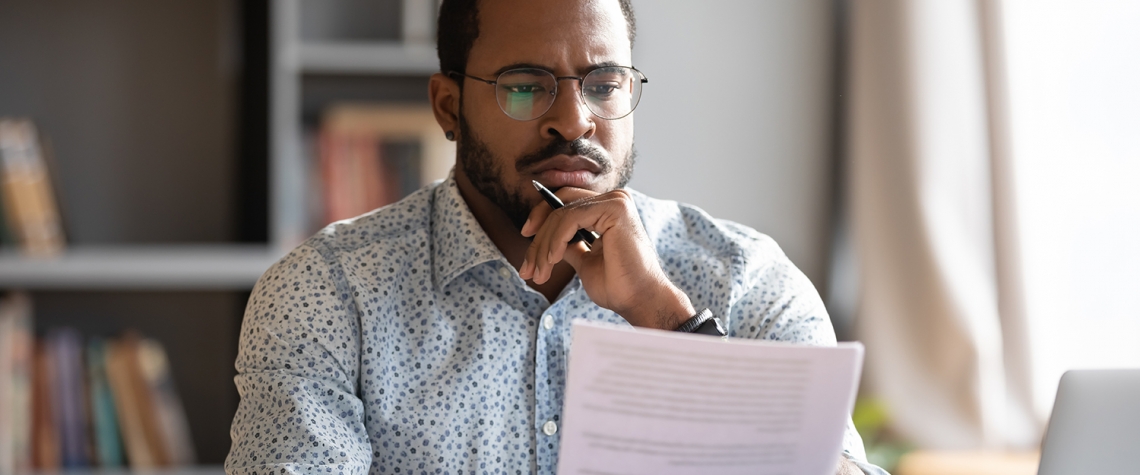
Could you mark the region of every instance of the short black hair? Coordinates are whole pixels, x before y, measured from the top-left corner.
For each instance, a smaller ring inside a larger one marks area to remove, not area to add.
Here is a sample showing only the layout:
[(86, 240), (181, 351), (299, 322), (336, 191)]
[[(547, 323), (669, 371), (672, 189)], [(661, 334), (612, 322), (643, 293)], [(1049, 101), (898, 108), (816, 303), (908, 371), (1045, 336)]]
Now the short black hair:
[[(440, 63), (440, 71), (446, 74), (452, 71), (466, 74), (466, 66), (470, 51), (479, 34), (478, 15), (478, 0), (443, 0), (439, 8), (437, 28), (437, 51)], [(618, 0), (623, 14), (625, 18), (631, 47), (636, 35), (636, 25), (631, 0)]]

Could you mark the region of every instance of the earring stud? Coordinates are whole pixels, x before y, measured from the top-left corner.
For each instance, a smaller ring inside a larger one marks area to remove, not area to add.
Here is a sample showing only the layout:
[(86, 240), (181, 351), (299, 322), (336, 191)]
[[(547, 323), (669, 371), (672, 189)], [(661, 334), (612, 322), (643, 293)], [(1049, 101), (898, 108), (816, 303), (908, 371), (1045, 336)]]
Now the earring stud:
[(445, 138), (450, 141), (454, 141), (455, 137), (454, 131), (450, 131), (450, 130), (445, 132)]

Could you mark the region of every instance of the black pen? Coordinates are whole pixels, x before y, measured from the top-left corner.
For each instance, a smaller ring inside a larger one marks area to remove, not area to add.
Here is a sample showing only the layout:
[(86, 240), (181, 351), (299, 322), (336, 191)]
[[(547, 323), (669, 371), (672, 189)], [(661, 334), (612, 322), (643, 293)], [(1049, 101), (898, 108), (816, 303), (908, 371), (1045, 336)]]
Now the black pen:
[[(535, 180), (532, 180), (533, 185), (542, 197), (552, 209), (556, 210), (565, 206), (563, 202), (551, 191)], [(573, 239), (568, 244), (572, 244), (579, 241), (586, 241), (588, 249), (598, 236), (594, 233), (580, 228)]]

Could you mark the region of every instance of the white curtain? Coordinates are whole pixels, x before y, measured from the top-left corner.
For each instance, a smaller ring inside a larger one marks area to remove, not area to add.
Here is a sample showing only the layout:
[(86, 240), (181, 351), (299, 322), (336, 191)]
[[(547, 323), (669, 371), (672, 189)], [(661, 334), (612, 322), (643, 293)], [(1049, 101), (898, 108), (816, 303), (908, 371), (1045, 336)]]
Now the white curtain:
[(1140, 246), (1140, 65), (1140, 2), (1111, 1), (879, 0), (850, 2), (850, 29), (847, 156), (850, 211), (861, 283), (856, 332), (867, 345), (867, 388), (889, 404), (898, 430), (922, 448), (1031, 448), (1037, 445), (1061, 372), (1072, 367), (1140, 366)]
[(1003, 262), (1009, 247), (1004, 223), (1010, 220), (1002, 166), (1008, 158), (993, 133), (1001, 131), (1001, 89), (994, 86), (994, 23), (986, 6), (971, 0), (906, 1), (908, 0), (851, 1), (851, 22), (848, 142), (850, 203), (862, 286), (856, 324), (857, 336), (867, 344), (867, 386), (890, 405), (898, 431), (921, 447), (962, 448), (1030, 442), (1039, 429), (1025, 394), (1026, 374), (1016, 363), (1024, 361), (1023, 315), (1017, 313), (1016, 290), (1003, 294), (1003, 287), (1018, 285), (1015, 267)]

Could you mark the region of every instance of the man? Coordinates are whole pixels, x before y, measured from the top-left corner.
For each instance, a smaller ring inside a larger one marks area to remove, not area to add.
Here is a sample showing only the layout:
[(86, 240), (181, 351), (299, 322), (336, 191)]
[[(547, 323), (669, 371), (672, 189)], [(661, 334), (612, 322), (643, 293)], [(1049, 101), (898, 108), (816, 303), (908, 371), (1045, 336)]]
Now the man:
[[(835, 344), (828, 316), (814, 288), (769, 238), (739, 225), (713, 219), (694, 207), (653, 199), (624, 188), (633, 169), (633, 116), (644, 78), (631, 64), (634, 19), (628, 0), (447, 0), (440, 6), (439, 41), (441, 72), (430, 79), (430, 100), (443, 133), (458, 143), (457, 164), (448, 180), (424, 188), (396, 204), (327, 227), (267, 271), (253, 291), (243, 324), (236, 382), (242, 398), (232, 429), (233, 445), (225, 467), (230, 474), (309, 473), (552, 474), (556, 467), (571, 318), (580, 318), (674, 331), (709, 308), (734, 338), (757, 338), (825, 345)], [(849, 428), (838, 473), (882, 472), (865, 463), (859, 435)], [(531, 180), (551, 188), (568, 206), (556, 211), (542, 201)], [(591, 246), (571, 240), (581, 228), (600, 235)]]

